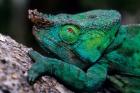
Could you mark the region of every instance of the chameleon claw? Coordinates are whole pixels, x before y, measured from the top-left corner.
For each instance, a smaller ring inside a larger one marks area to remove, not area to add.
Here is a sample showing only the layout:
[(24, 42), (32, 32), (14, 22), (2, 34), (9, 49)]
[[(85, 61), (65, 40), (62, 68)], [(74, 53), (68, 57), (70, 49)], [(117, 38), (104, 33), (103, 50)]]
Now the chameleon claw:
[(28, 52), (29, 55), (33, 60), (38, 61), (43, 58), (45, 57), (43, 56), (39, 53), (36, 51), (32, 50)]
[(28, 75), (27, 80), (31, 86), (32, 85), (35, 83), (35, 81), (38, 77), (37, 71), (36, 73), (35, 71), (31, 69), (28, 71)]
[(37, 51), (31, 50), (27, 53), (32, 57), (36, 57), (34, 56), (40, 55)]
[(27, 77), (27, 80), (31, 86), (32, 85), (34, 84), (34, 80), (30, 77)]

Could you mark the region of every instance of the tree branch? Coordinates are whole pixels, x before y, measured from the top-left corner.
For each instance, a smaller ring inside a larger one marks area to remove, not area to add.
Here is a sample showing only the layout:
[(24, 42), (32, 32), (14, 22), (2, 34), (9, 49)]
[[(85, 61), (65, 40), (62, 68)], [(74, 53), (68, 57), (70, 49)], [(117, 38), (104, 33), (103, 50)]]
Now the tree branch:
[(27, 72), (33, 62), (32, 61), (28, 55), (28, 51), (32, 49), (25, 46), (16, 42), (16, 41), (12, 39), (8, 36), (5, 36), (0, 34), (0, 93), (74, 93), (72, 92), (59, 83), (53, 78), (48, 76), (44, 76), (37, 81), (33, 86), (29, 85), (26, 78), (27, 76)]

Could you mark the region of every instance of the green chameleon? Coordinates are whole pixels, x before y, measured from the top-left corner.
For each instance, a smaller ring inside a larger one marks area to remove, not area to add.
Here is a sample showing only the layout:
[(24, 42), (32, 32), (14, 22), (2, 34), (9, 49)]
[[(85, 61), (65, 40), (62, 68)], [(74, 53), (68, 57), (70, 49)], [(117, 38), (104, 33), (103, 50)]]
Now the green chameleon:
[(107, 79), (111, 81), (113, 86), (117, 89), (123, 93), (140, 93), (140, 25), (121, 25), (121, 14), (114, 10), (94, 10), (82, 13), (74, 14), (73, 15), (69, 14), (48, 15), (37, 12), (37, 10), (29, 10), (29, 19), (34, 23), (33, 30), (33, 34), (41, 46), (45, 51), (49, 51), (53, 53), (59, 57), (52, 58), (54, 57), (45, 57), (33, 50), (29, 52), (31, 58), (35, 60), (35, 62), (32, 66), (28, 72), (28, 79), (30, 83), (34, 83), (37, 78), (45, 74), (50, 75), (55, 77), (59, 80), (64, 84), (73, 88), (81, 92), (93, 93), (98, 90)]

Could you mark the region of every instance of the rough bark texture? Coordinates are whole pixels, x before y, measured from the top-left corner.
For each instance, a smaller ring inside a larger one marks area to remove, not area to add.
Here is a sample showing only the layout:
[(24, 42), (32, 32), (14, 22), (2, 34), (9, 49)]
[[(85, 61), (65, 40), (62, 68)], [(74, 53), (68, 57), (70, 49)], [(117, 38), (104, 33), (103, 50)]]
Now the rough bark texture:
[(62, 85), (57, 82), (54, 78), (48, 76), (44, 76), (37, 81), (33, 86), (29, 85), (26, 78), (27, 78), (27, 72), (33, 62), (32, 61), (28, 55), (28, 51), (32, 49), (27, 47), (23, 45), (18, 43), (14, 40), (7, 36), (1, 35), (0, 33), (0, 93), (73, 93)]

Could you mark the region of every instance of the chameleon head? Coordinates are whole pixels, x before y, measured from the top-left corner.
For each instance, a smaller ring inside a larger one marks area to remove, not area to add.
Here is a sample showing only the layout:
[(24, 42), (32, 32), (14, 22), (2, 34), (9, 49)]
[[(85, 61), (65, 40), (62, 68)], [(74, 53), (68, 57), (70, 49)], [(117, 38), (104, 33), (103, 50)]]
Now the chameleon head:
[(67, 14), (59, 14), (54, 16), (52, 15), (45, 15), (40, 13), (35, 10), (29, 10), (29, 17), (34, 24), (33, 31), (33, 33), (37, 40), (39, 41), (43, 48), (51, 50), (53, 53), (57, 54), (60, 58), (64, 59), (71, 55), (74, 55), (79, 56), (80, 59), (87, 62), (88, 61), (93, 63), (94, 62), (99, 59), (99, 58), (106, 48), (107, 48), (114, 38), (116, 33), (119, 28), (120, 24), (120, 20), (121, 16), (120, 15), (117, 11), (109, 10), (95, 10), (83, 13), (73, 15)]

